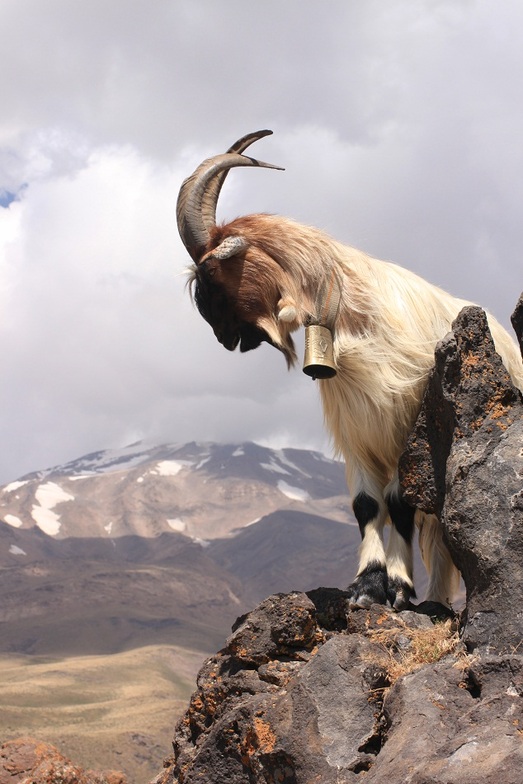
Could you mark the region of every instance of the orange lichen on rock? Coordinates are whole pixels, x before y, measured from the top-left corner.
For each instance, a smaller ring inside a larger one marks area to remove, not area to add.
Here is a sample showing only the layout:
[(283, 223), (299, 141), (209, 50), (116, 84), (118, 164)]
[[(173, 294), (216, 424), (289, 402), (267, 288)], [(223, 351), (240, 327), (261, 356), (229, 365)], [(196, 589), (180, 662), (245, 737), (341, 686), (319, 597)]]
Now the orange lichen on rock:
[(258, 748), (265, 753), (269, 753), (273, 752), (276, 744), (276, 735), (270, 723), (260, 717), (254, 717), (253, 721), (258, 743)]

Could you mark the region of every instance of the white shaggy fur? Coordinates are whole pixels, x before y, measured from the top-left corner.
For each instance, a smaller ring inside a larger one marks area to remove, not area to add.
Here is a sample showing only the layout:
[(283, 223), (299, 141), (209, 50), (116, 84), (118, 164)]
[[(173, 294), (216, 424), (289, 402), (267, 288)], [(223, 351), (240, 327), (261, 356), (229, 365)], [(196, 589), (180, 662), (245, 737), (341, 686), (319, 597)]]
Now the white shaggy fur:
[[(235, 237), (242, 252), (215, 271), (239, 319), (260, 327), (293, 365), (296, 359), (291, 333), (314, 319), (317, 295), (334, 271), (341, 284), (340, 305), (334, 328), (334, 358), (338, 375), (319, 384), (325, 419), (336, 449), (345, 461), (348, 486), (353, 500), (362, 492), (376, 501), (379, 511), (364, 527), (358, 575), (371, 564), (386, 565), (389, 578), (397, 578), (412, 588), (412, 557), (410, 545), (393, 527), (387, 553), (384, 549), (382, 532), (388, 516), (386, 498), (397, 491), (397, 464), (418, 412), (429, 370), (433, 366), (435, 345), (450, 330), (452, 322), (468, 302), (454, 297), (407, 270), (338, 243), (319, 230), (297, 224), (289, 219), (267, 215), (250, 215), (215, 229), (201, 262), (220, 263), (222, 245)], [(450, 603), (457, 576), (442, 539), (437, 520), (431, 518), (422, 525), (421, 543), (430, 577), (427, 599)], [(487, 316), (497, 350), (516, 385), (523, 390), (523, 365), (514, 341), (492, 316)]]

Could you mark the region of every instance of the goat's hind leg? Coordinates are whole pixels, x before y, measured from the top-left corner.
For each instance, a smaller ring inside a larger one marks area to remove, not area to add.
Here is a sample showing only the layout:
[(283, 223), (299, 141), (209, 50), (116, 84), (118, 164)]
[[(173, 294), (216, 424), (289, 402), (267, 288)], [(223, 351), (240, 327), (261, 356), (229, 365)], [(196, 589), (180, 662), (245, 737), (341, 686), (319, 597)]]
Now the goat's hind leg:
[(419, 538), (421, 554), (429, 576), (429, 581), (424, 604), (439, 604), (450, 608), (452, 600), (458, 590), (460, 577), (459, 572), (452, 561), (450, 554), (444, 541), (442, 528), (437, 517), (432, 514), (425, 514), (418, 510), (416, 514), (416, 522), (419, 528)]
[(349, 601), (355, 606), (367, 607), (374, 603), (387, 604), (387, 574), (386, 561), (383, 540), (383, 529), (386, 517), (387, 511), (382, 498), (377, 498), (362, 490), (355, 495), (353, 502), (353, 511), (358, 522), (362, 538), (360, 552), (358, 572), (354, 581), (347, 589), (350, 595)]

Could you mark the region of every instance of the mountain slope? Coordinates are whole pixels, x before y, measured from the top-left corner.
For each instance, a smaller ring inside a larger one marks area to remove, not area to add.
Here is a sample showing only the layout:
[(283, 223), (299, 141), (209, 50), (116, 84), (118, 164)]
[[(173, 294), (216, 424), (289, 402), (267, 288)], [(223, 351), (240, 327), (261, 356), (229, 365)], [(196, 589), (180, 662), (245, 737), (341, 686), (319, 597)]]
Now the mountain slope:
[[(173, 724), (193, 690), (197, 671), (203, 657), (196, 652), (171, 646), (149, 646), (117, 654), (71, 658), (0, 655), (0, 731), (2, 742), (22, 736), (32, 736), (55, 745), (68, 756), (86, 768), (124, 769), (130, 782), (147, 782), (160, 767), (170, 747)], [(11, 773), (13, 783), (20, 780)]]
[(350, 529), (346, 524), (298, 511), (289, 509), (271, 513), (254, 525), (243, 528), (233, 539), (227, 538), (212, 541), (207, 551), (210, 558), (241, 582), (246, 596), (252, 599), (252, 603), (273, 593), (276, 585), (278, 592), (309, 590), (324, 584), (345, 586), (349, 582), (357, 567), (357, 550), (359, 542), (359, 534), (355, 526)]
[(343, 465), (318, 453), (291, 449), (275, 451), (251, 443), (238, 445), (200, 444), (149, 446), (139, 443), (125, 449), (93, 453), (61, 466), (34, 473), (0, 488), (0, 517), (12, 527), (19, 529), (39, 527), (44, 533), (56, 538), (78, 537), (111, 539), (132, 534), (152, 538), (166, 531), (174, 531), (196, 538), (210, 539), (222, 536), (280, 508), (299, 508), (345, 521), (347, 505)]
[(31, 474), (0, 489), (0, 589), (2, 593), (0, 651), (56, 655), (105, 654), (128, 650), (137, 646), (171, 644), (207, 652), (220, 646), (236, 618), (268, 594), (293, 588), (306, 589), (319, 584), (346, 584), (354, 571), (359, 535), (355, 524), (350, 525), (343, 466), (316, 453), (299, 450), (272, 450), (252, 444), (232, 445), (200, 444), (151, 446), (138, 444), (123, 450), (99, 452), (61, 466)]
[[(160, 766), (160, 756), (168, 750), (170, 728), (174, 722), (173, 706), (186, 699), (194, 673), (208, 654), (223, 647), (234, 621), (270, 594), (326, 586), (345, 587), (355, 573), (360, 535), (350, 509), (342, 464), (315, 453), (291, 449), (275, 451), (252, 444), (231, 445), (201, 444), (149, 446), (137, 443), (128, 449), (98, 452), (63, 465), (30, 474), (0, 489), (0, 655), (5, 673), (0, 704), (0, 730), (4, 739), (28, 732), (44, 740), (60, 741), (61, 750), (88, 766), (124, 767), (132, 780), (146, 780)], [(138, 723), (151, 728), (160, 748), (137, 732)], [(173, 689), (164, 689), (163, 677), (172, 681)], [(137, 713), (137, 693), (144, 712)], [(161, 715), (163, 730), (154, 724)], [(141, 665), (145, 675), (136, 675)]]

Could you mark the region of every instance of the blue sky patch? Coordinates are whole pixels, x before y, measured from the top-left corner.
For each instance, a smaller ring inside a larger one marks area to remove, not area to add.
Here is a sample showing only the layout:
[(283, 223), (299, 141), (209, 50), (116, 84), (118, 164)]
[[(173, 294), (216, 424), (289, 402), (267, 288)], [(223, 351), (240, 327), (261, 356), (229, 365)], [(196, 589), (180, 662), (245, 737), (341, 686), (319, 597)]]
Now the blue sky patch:
[(0, 208), (7, 208), (12, 202), (16, 200), (17, 194), (6, 190), (0, 189)]

